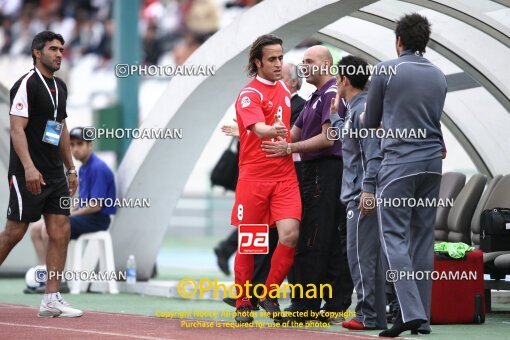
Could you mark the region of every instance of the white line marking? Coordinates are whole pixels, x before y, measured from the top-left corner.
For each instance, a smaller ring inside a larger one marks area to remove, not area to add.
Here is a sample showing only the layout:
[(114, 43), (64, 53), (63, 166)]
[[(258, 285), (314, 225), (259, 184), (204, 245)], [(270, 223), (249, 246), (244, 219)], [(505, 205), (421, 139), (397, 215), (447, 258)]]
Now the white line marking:
[(169, 339), (167, 338), (152, 337), (124, 334), (120, 333), (106, 332), (87, 330), (81, 330), (68, 328), (48, 326), (31, 325), (0, 322), (0, 325), (12, 326), (17, 327), (23, 327), (32, 328), (45, 329), (75, 332), (91, 334), (100, 335), (106, 335), (123, 337), (132, 338), (143, 339), (154, 340)]
[(22, 219), (22, 215), (23, 207), (22, 199), (18, 185), (17, 181), (16, 176), (13, 175), (12, 178), (13, 183), (17, 197), (20, 220)]
[[(122, 334), (92, 331), (53, 327), (49, 326), (40, 326), (20, 324), (13, 324), (2, 322), (0, 324), (26, 327), (43, 328), (65, 330), (106, 335), (117, 335), (123, 337), (133, 337), (141, 339), (159, 340), (163, 339), (172, 340), (176, 339), (151, 337), (137, 336)], [(303, 333), (309, 333), (326, 334), (334, 336), (345, 335), (354, 338), (361, 339), (365, 339), (373, 337), (378, 337), (378, 335), (372, 334), (352, 334), (352, 332), (325, 331), (305, 329), (296, 327), (297, 328), (286, 328), (285, 331), (295, 331)], [(91, 313), (100, 314), (108, 314), (118, 316), (127, 316), (148, 318), (155, 319), (161, 319), (154, 316), (150, 316), (133, 314), (123, 314), (108, 312), (89, 311), (85, 311), (87, 315)], [(2, 303), (0, 303), (0, 307), (19, 308), (26, 308), (35, 309), (35, 307)], [(270, 331), (273, 328), (247, 328), (249, 329), (253, 329)], [(196, 319), (170, 319), (173, 320), (200, 321)], [(400, 337), (403, 339), (416, 339), (414, 338), (410, 338)], [(217, 321), (223, 323), (229, 321)], [(205, 322), (209, 320), (201, 320)]]
[[(377, 337), (378, 339), (378, 335), (368, 334), (362, 335), (352, 334), (352, 332), (342, 331), (339, 332), (329, 331), (309, 330), (296, 328), (294, 329), (300, 332), (304, 332), (322, 334), (329, 334), (338, 337), (339, 335), (342, 336), (344, 335), (350, 338), (366, 339), (370, 337)], [(291, 329), (286, 329), (289, 330), (293, 330)]]

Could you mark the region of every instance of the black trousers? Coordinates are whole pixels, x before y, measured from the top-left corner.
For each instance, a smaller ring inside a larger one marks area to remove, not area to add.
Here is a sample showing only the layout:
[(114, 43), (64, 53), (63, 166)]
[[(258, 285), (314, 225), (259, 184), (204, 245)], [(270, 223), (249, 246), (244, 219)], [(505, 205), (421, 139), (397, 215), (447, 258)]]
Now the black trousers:
[[(344, 311), (350, 306), (353, 289), (353, 285), (347, 260), (346, 241), (346, 207), (339, 201), (343, 168), (343, 160), (336, 158), (326, 158), (318, 160), (301, 162), (302, 179), (301, 190), (303, 205), (303, 214), (299, 237), (293, 269), (295, 283), (302, 284), (306, 291), (306, 284), (315, 284), (319, 294), (321, 284), (332, 284), (332, 298), (324, 297), (325, 302), (324, 309), (337, 312)], [(321, 298), (294, 298), (293, 302), (298, 309), (318, 311), (321, 306)], [(328, 294), (329, 290), (325, 288), (324, 293)]]

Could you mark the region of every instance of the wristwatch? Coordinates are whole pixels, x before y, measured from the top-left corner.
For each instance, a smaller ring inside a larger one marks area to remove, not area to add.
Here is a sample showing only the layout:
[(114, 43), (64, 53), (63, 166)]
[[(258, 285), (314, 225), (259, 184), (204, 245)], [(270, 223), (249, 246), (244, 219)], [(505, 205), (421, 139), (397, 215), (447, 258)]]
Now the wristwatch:
[(292, 153), (291, 147), (291, 143), (288, 143), (287, 146), (286, 150), (286, 154), (289, 155)]
[(70, 176), (68, 175), (73, 174), (77, 175), (77, 171), (74, 169), (69, 169), (68, 171), (67, 169), (66, 176)]

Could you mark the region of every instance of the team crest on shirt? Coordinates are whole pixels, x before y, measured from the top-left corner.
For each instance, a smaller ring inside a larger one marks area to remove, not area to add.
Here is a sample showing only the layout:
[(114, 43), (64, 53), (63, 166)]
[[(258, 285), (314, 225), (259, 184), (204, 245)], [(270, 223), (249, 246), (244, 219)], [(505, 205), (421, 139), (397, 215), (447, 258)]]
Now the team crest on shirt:
[(251, 102), (250, 98), (245, 96), (241, 100), (241, 104), (242, 108), (244, 108), (250, 105), (251, 103)]
[(289, 97), (287, 95), (285, 98), (285, 102), (288, 107), (291, 107), (291, 102)]
[(19, 103), (16, 104), (16, 109), (18, 110), (22, 110), (23, 108), (23, 104), (19, 102)]
[(272, 101), (268, 101), (268, 107), (270, 110), (273, 106), (273, 102)]
[(320, 97), (312, 106), (313, 109), (317, 109), (316, 108), (318, 104), (321, 100)]
[(351, 210), (350, 209), (347, 213), (347, 219), (352, 219), (354, 215), (353, 211)]

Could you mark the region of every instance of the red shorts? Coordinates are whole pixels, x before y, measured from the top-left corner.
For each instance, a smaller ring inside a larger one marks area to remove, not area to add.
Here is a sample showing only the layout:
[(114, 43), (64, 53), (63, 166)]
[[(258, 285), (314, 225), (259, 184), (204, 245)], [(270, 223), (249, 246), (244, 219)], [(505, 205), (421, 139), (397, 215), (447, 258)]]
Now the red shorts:
[(271, 182), (239, 180), (236, 187), (236, 200), (232, 210), (231, 219), (232, 226), (239, 226), (239, 224), (267, 224), (274, 227), (276, 221), (289, 218), (295, 219), (301, 221), (302, 208), (299, 187), (297, 179)]

